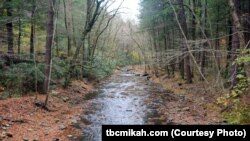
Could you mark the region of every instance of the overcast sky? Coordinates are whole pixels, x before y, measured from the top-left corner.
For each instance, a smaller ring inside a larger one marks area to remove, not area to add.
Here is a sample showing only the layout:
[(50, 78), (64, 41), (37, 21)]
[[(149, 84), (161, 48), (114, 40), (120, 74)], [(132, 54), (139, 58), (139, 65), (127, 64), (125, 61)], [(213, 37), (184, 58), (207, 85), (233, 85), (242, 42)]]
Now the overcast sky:
[[(134, 20), (137, 22), (138, 22), (139, 10), (140, 6), (139, 8), (139, 4), (140, 0), (124, 0), (122, 7), (122, 11), (121, 9), (122, 14), (121, 15), (122, 17), (125, 21), (129, 19)], [(112, 6), (112, 8), (117, 8), (122, 1), (123, 0), (115, 0), (115, 2)]]

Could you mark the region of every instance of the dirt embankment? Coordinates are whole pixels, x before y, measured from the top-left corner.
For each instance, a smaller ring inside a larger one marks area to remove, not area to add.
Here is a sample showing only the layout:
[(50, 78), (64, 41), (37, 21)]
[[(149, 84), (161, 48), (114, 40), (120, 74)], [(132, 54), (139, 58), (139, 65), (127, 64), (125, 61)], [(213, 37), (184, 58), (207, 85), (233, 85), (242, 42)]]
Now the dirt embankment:
[(157, 119), (160, 123), (169, 124), (219, 124), (223, 122), (222, 116), (220, 112), (220, 108), (216, 104), (216, 99), (221, 95), (222, 91), (214, 89), (208, 89), (205, 83), (199, 82), (200, 83), (187, 84), (184, 82), (175, 78), (171, 78), (166, 75), (161, 75), (157, 77), (149, 70), (145, 73), (144, 67), (137, 67), (139, 66), (131, 68), (131, 70), (143, 76), (146, 76), (149, 81), (159, 84), (169, 91), (170, 95), (158, 94), (153, 94), (149, 97), (149, 101), (159, 98), (164, 101), (158, 109), (159, 118)]
[[(5, 100), (0, 100), (0, 141), (59, 141), (75, 140), (77, 136), (82, 134), (79, 129), (76, 128), (79, 126), (80, 117), (84, 112), (84, 97), (93, 90), (93, 84), (87, 84), (81, 81), (75, 81), (71, 83), (69, 88), (65, 89), (59, 88), (52, 90), (50, 94), (49, 105), (49, 111), (43, 109), (34, 105), (34, 96), (30, 96), (18, 98), (13, 98)], [(43, 102), (46, 96), (39, 95), (38, 100)]]

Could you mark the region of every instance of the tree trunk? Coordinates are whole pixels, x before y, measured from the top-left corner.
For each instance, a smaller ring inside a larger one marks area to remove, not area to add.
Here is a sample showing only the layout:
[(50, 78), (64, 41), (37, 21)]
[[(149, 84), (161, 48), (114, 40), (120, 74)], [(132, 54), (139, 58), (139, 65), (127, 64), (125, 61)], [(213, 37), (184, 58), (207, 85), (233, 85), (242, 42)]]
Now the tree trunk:
[(196, 37), (196, 19), (194, 14), (196, 14), (196, 0), (193, 0), (192, 4), (193, 2), (193, 9), (194, 13), (191, 14), (193, 14), (192, 17), (192, 28), (191, 26), (192, 30), (191, 32), (192, 34), (192, 40), (194, 41)]
[(75, 66), (75, 64), (81, 49), (84, 45), (86, 38), (89, 32), (91, 32), (91, 31), (97, 20), (103, 9), (102, 6), (102, 2), (103, 4), (104, 0), (98, 1), (100, 0), (95, 0), (96, 5), (95, 3), (94, 5), (92, 0), (87, 0), (87, 11), (86, 20), (84, 28), (84, 31), (82, 33), (81, 40), (81, 44), (77, 47), (73, 56), (73, 59), (71, 61), (71, 66)]
[(48, 91), (49, 89), (50, 80), (51, 76), (52, 56), (52, 46), (54, 30), (54, 13), (53, 6), (55, 2), (55, 0), (48, 0), (48, 13), (47, 30), (46, 44), (45, 61), (45, 76), (43, 88), (44, 93), (48, 94), (47, 95), (45, 101), (45, 106), (47, 106), (49, 95)]
[(73, 27), (72, 20), (73, 22), (71, 11), (72, 13), (72, 1), (70, 0), (64, 0), (64, 5), (65, 21), (65, 27), (67, 32), (68, 44), (68, 56), (71, 56), (71, 50), (73, 43)]
[[(221, 19), (217, 18), (216, 23), (217, 23), (216, 28), (216, 33), (215, 34), (217, 39), (215, 41), (215, 49), (216, 51), (219, 50), (220, 46), (219, 31), (219, 20)], [(220, 62), (220, 58), (219, 57), (221, 56), (220, 53), (215, 52), (215, 55), (219, 69), (221, 68)], [(220, 7), (218, 5), (217, 9), (217, 13), (221, 12), (220, 11)]]
[(155, 57), (154, 60), (155, 58), (154, 63), (153, 67), (154, 65), (154, 74), (157, 78), (158, 76), (158, 58), (159, 60), (158, 54), (158, 50), (156, 36), (156, 31), (153, 31), (153, 42), (155, 54), (154, 57)]
[[(189, 51), (187, 46), (183, 41), (182, 46), (183, 49), (185, 53), (186, 52), (184, 59), (185, 68), (186, 80), (187, 83), (192, 83), (192, 77), (190, 63), (190, 57), (188, 51)], [(187, 38), (188, 38), (187, 30), (187, 26), (186, 19), (185, 11), (183, 3), (183, 0), (177, 0), (179, 1), (180, 9), (178, 13), (178, 15), (180, 23), (181, 26), (183, 31)]]
[[(168, 46), (169, 48), (168, 43), (169, 40), (168, 39), (169, 36), (167, 31), (168, 29), (166, 28), (168, 28), (166, 24), (164, 28), (163, 29), (164, 38), (163, 36), (164, 42), (164, 51), (162, 51), (163, 53), (163, 63), (168, 61), (165, 59), (168, 57), (166, 53), (164, 53), (168, 51)], [(169, 64), (172, 64), (170, 63), (166, 64), (164, 64), (164, 68), (166, 69), (168, 77), (169, 76), (170, 76)], [(166, 22), (165, 19), (164, 22)]]
[[(247, 11), (248, 14), (245, 19), (245, 29), (248, 31), (250, 31), (250, 0), (248, 0), (248, 4)], [(250, 38), (250, 33), (249, 32), (245, 32), (245, 39), (246, 43), (249, 42)], [(250, 48), (250, 46), (249, 44), (247, 48)]]
[(14, 36), (13, 38), (14, 35), (13, 30), (12, 15), (13, 10), (11, 4), (12, 0), (7, 0), (6, 3), (7, 1), (7, 6), (6, 10), (7, 12), (8, 20), (6, 24), (7, 34), (8, 50), (8, 54), (12, 55), (13, 53), (14, 55), (14, 48), (13, 50), (14, 44), (13, 42), (14, 38), (13, 40)]
[(36, 4), (35, 0), (33, 0), (32, 3), (31, 19), (31, 25), (30, 40), (30, 58), (33, 59), (35, 51), (34, 49), (35, 39), (35, 18)]
[(235, 30), (238, 35), (238, 37), (240, 41), (240, 47), (242, 47), (243, 48), (245, 44), (245, 40), (244, 35), (242, 31), (242, 29), (240, 21), (240, 1), (238, 0), (229, 0), (229, 4), (231, 8), (231, 12), (233, 20), (233, 25), (234, 23)]
[[(175, 64), (177, 59), (176, 60), (174, 59), (171, 64), (171, 69), (173, 78), (175, 76), (175, 72), (176, 66)], [(172, 31), (172, 39), (171, 48), (169, 49), (173, 49), (175, 46), (175, 39), (174, 41), (175, 35), (175, 30), (174, 29), (170, 30)], [(170, 39), (170, 38), (169, 37), (169, 39)]]
[(19, 29), (18, 34), (18, 54), (22, 53), (21, 52), (21, 43), (22, 29), (22, 23), (20, 15), (19, 14), (18, 23), (18, 31)]
[[(192, 17), (191, 22), (191, 37), (194, 43), (193, 47), (194, 46), (196, 49), (196, 41), (195, 43), (196, 37), (196, 26), (197, 28), (196, 24), (196, 20), (197, 8), (197, 2), (198, 1), (194, 0), (192, 2), (192, 10), (194, 13), (191, 12)], [(193, 53), (196, 58), (199, 58), (199, 52), (197, 53)], [(194, 75), (193, 73), (195, 72), (192, 72), (192, 78)]]
[(229, 71), (231, 66), (231, 56), (234, 54), (231, 52), (232, 48), (232, 33), (233, 35), (232, 29), (232, 25), (233, 27), (232, 22), (230, 18), (228, 21), (228, 27), (229, 25), (228, 32), (228, 36), (229, 34), (228, 38), (227, 49), (228, 52), (227, 57), (226, 69), (227, 77), (229, 75)]
[[(201, 71), (204, 75), (206, 63), (206, 52), (205, 50), (208, 46), (208, 42), (206, 41), (203, 45), (202, 51), (201, 54)], [(205, 0), (204, 8), (203, 11), (204, 9), (204, 14), (203, 19), (204, 17), (203, 22), (203, 28), (206, 36), (208, 37), (208, 31), (206, 27), (207, 25), (207, 0)], [(203, 80), (202, 76), (200, 79)], [(206, 38), (205, 36), (204, 38)]]
[[(71, 61), (70, 62), (70, 69), (66, 75), (65, 80), (64, 87), (65, 87), (69, 84), (71, 76), (73, 72), (76, 65), (76, 62), (78, 57), (80, 53), (82, 48), (85, 50), (85, 46), (84, 46), (86, 38), (89, 32), (91, 32), (91, 31), (97, 20), (99, 16), (104, 8), (101, 7), (103, 6), (102, 4), (106, 1), (102, 0), (94, 0), (96, 1), (91, 0), (87, 0), (86, 6), (87, 4), (87, 9), (86, 14), (87, 12), (86, 19), (84, 29), (82, 33), (81, 39), (81, 43), (78, 45), (77, 46), (75, 52)], [(85, 66), (84, 61), (86, 60), (82, 60), (83, 64), (82, 65), (83, 68)], [(83, 59), (85, 59), (84, 55), (85, 53), (84, 51), (83, 53)]]
[[(240, 22), (239, 18), (240, 12), (240, 1), (236, 0), (229, 0), (229, 4), (231, 8), (231, 12), (233, 21), (232, 33), (233, 31), (232, 40), (232, 44), (231, 53), (232, 53), (231, 57), (230, 62), (234, 62), (237, 57), (237, 55), (236, 54), (238, 49), (240, 49), (241, 43), (245, 42), (240, 40), (244, 40), (244, 35), (240, 35), (244, 33), (240, 32)], [(234, 63), (234, 64), (231, 65), (230, 69), (230, 73), (231, 79), (230, 77), (232, 87), (236, 85), (237, 81), (237, 78), (236, 78), (238, 71), (238, 65)]]
[(58, 20), (57, 20), (59, 16), (59, 12), (60, 4), (61, 1), (58, 1), (57, 6), (55, 12), (55, 17), (56, 21), (55, 19), (55, 24), (54, 31), (55, 29), (54, 41), (55, 39), (53, 46), (55, 47), (56, 55), (57, 57), (61, 56), (59, 54), (59, 43), (58, 28)]
[[(184, 60), (186, 60), (182, 57), (185, 55), (180, 55), (179, 58), (179, 69), (181, 77), (183, 80), (185, 77), (185, 68), (184, 64), (185, 64)], [(181, 54), (182, 53), (185, 52), (185, 49), (183, 44), (180, 49)], [(173, 38), (174, 40), (174, 35)]]

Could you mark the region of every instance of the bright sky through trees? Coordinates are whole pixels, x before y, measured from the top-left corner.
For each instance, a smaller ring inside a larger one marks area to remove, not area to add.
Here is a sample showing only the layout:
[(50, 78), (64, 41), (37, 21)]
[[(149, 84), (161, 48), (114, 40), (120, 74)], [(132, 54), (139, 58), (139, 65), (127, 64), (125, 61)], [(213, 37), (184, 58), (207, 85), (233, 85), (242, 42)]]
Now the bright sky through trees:
[[(132, 20), (136, 22), (137, 24), (138, 20), (139, 12), (140, 8), (139, 4), (140, 0), (124, 0), (124, 1), (121, 8), (123, 9), (120, 10), (122, 18), (126, 21), (127, 20)], [(111, 9), (117, 8), (120, 4), (123, 1), (121, 0), (115, 0), (115, 2), (112, 6)]]

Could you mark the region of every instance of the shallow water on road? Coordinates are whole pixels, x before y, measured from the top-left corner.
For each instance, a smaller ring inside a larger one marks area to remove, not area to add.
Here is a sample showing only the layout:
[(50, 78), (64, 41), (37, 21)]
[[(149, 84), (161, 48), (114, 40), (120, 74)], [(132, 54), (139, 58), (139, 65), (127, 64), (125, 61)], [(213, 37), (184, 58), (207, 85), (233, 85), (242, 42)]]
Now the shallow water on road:
[(88, 127), (84, 129), (84, 141), (101, 141), (101, 125), (109, 124), (110, 125), (114, 125), (118, 124), (121, 125), (125, 124), (134, 125), (146, 124), (148, 115), (158, 115), (151, 113), (156, 113), (156, 107), (152, 106), (150, 107), (145, 103), (145, 99), (154, 91), (162, 91), (161, 87), (153, 84), (145, 78), (129, 72), (127, 71), (123, 71), (120, 73), (112, 76), (102, 83), (100, 85), (97, 89), (95, 93), (97, 97), (92, 99), (91, 109), (92, 107), (95, 111), (82, 117), (89, 122)]

